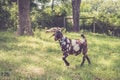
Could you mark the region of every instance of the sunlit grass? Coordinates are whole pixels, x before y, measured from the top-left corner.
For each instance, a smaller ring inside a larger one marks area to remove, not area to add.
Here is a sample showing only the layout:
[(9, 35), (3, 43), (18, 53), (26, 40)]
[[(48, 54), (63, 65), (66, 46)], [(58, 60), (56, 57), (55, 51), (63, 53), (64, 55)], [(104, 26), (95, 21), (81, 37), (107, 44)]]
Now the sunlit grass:
[[(87, 60), (85, 63), (83, 67), (79, 67), (82, 60), (82, 55), (77, 56), (77, 57), (72, 55), (67, 58), (67, 60), (72, 64), (68, 67), (66, 67), (62, 59), (62, 53), (58, 42), (55, 42), (53, 37), (49, 37), (53, 34), (51, 33), (45, 33), (44, 30), (42, 31), (37, 30), (34, 36), (24, 36), (18, 37), (13, 34), (15, 33), (9, 32), (0, 32), (0, 79), (4, 79), (5, 76), (9, 79), (14, 80), (120, 80), (120, 54), (120, 38), (103, 35), (101, 34), (85, 33), (88, 43), (88, 54), (91, 60), (92, 64), (88, 66)], [(80, 34), (82, 33), (62, 33), (69, 38), (77, 39), (81, 39)], [(2, 74), (7, 74), (6, 73), (10, 75), (8, 76)]]

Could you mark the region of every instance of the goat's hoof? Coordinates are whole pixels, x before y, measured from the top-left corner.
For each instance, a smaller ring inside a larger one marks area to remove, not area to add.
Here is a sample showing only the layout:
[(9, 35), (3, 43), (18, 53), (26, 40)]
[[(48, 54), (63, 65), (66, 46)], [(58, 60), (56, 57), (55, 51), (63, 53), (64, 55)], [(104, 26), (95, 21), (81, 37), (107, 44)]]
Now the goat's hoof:
[(82, 64), (79, 66), (82, 67), (84, 65)]
[(71, 65), (69, 64), (69, 63), (65, 65), (67, 66)]

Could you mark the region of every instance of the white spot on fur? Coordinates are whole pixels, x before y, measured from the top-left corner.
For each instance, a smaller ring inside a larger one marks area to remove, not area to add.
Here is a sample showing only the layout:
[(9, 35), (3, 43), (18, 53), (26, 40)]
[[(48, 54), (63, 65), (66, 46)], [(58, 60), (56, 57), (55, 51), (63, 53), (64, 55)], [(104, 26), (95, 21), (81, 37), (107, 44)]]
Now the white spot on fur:
[(76, 40), (72, 40), (71, 42), (73, 47), (74, 46), (76, 45)]
[(73, 50), (78, 51), (79, 51), (80, 47), (78, 46), (80, 45), (76, 43), (76, 40), (72, 40), (72, 42)]
[(62, 45), (66, 45), (66, 42), (62, 42)]
[(67, 43), (70, 43), (70, 41), (71, 40), (67, 39)]
[(69, 47), (69, 51), (71, 48), (72, 47)]
[(81, 43), (84, 43), (85, 41), (85, 39), (83, 39), (82, 38)]
[(69, 44), (67, 44), (67, 49), (69, 46)]
[(72, 48), (76, 51), (79, 51), (80, 48), (78, 44), (77, 44)]

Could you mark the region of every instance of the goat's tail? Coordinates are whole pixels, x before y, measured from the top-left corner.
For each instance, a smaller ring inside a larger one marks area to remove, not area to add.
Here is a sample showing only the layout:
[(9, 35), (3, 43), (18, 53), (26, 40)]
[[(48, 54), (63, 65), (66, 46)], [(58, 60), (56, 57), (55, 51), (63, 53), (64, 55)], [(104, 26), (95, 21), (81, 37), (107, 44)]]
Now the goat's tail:
[(81, 34), (81, 36), (83, 39), (82, 38), (82, 43), (87, 42), (87, 40), (85, 36), (83, 35), (85, 34)]
[(85, 34), (81, 34), (81, 37), (85, 39), (87, 38), (83, 35)]

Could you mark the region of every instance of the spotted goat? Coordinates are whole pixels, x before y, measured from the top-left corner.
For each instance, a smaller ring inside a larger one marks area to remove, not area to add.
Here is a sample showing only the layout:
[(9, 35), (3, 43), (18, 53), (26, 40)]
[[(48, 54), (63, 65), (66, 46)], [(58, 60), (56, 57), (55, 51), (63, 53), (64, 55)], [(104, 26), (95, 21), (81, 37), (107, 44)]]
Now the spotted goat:
[(57, 31), (53, 34), (55, 41), (59, 41), (60, 46), (63, 53), (63, 58), (62, 58), (64, 62), (66, 65), (67, 66), (71, 65), (70, 64), (66, 59), (68, 56), (69, 55), (75, 55), (75, 56), (79, 55), (82, 51), (83, 55), (83, 59), (81, 63), (81, 67), (83, 65), (86, 59), (87, 59), (88, 63), (90, 64), (91, 63), (89, 58), (87, 54), (88, 49), (87, 46), (87, 41), (84, 35), (83, 34), (81, 35), (82, 39), (83, 40), (76, 39), (78, 40), (72, 39), (70, 39), (64, 36), (63, 35), (61, 31)]

